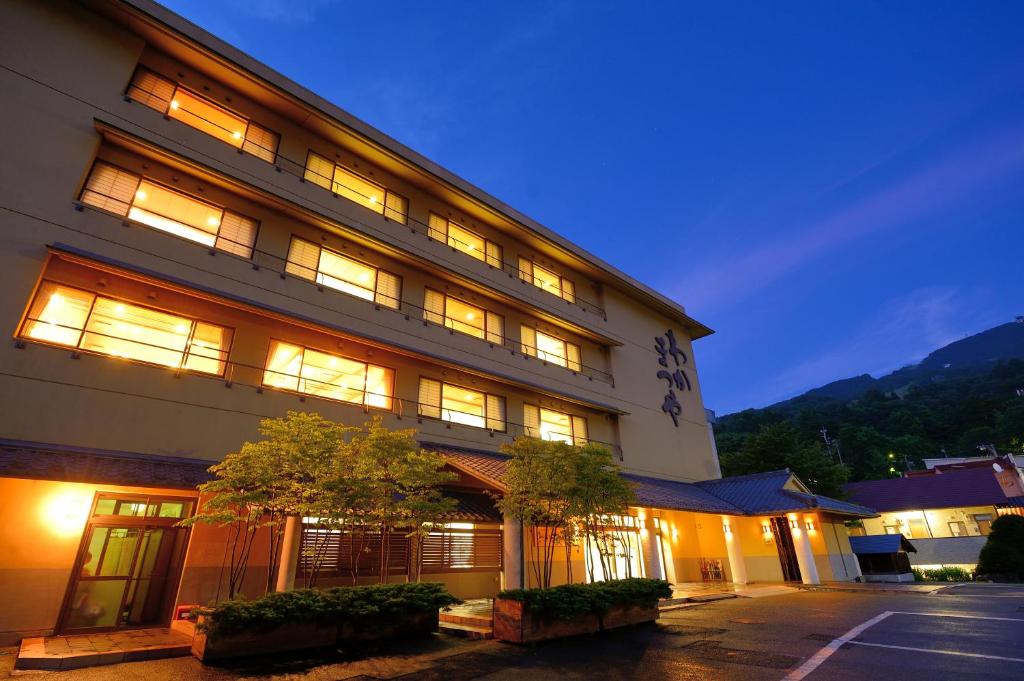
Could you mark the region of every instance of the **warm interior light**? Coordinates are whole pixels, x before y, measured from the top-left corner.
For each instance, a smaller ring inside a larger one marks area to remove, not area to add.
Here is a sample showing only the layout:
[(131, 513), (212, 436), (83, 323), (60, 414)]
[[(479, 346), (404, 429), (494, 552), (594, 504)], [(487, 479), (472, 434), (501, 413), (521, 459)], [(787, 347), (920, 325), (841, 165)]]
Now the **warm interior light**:
[(137, 201), (142, 201), (146, 200), (147, 196), (147, 194), (143, 189), (142, 191), (141, 189), (136, 192), (135, 196)]
[(82, 531), (90, 509), (92, 497), (91, 490), (71, 488), (63, 490), (46, 497), (40, 507), (40, 518), (53, 534), (65, 537), (79, 535)]
[(242, 133), (238, 131), (234, 131), (232, 134), (233, 138), (237, 140), (237, 139), (241, 139), (242, 135)]
[(178, 109), (180, 105), (178, 101), (176, 100), (172, 100), (170, 105), (172, 110), (176, 110)]
[(207, 220), (207, 224), (212, 227), (215, 227), (219, 225), (220, 221), (216, 216), (210, 216)]
[(115, 308), (115, 313), (119, 316), (123, 316), (125, 312), (125, 306), (121, 304), (117, 304)]

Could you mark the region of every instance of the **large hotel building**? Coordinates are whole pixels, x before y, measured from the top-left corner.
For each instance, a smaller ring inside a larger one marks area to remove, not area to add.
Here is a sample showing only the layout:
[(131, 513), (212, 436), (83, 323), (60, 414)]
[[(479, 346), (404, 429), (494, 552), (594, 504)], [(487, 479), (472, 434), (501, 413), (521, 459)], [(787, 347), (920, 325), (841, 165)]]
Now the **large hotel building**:
[[(460, 501), (450, 529), (459, 539), (440, 537), (424, 566), (424, 579), (442, 581), (459, 597), (482, 597), (528, 581), (521, 528), (499, 515), (486, 491), (500, 492), (505, 462), (499, 447), (522, 435), (607, 445), (637, 488), (638, 507), (620, 521), (634, 549), (623, 554), (633, 573), (679, 581), (847, 581), (860, 575), (843, 522), (873, 513), (862, 507), (813, 495), (788, 471), (722, 480), (702, 398), (693, 343), (711, 332), (676, 303), (250, 57), (149, 0), (8, 0), (0, 5), (0, 225), (0, 325), (10, 337), (0, 353), (0, 646), (30, 635), (165, 624), (178, 606), (210, 602), (222, 579), (226, 531), (204, 524), (185, 530), (176, 523), (195, 512), (208, 467), (258, 434), (259, 419), (305, 410), (354, 425), (379, 414), (389, 427), (417, 429), (420, 446), (440, 451), (459, 477), (448, 491)], [(102, 616), (83, 619), (74, 608), (82, 590), (103, 601)], [(286, 555), (285, 575), (302, 574), (302, 551)], [(246, 594), (258, 596), (258, 574)]]

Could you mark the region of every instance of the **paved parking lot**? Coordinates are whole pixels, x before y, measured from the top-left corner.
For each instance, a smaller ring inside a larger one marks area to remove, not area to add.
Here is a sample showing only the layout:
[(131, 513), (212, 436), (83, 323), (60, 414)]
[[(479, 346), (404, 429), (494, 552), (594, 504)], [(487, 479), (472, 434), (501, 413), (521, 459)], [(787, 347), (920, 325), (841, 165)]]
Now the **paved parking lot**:
[[(341, 655), (253, 659), (228, 667), (204, 667), (191, 658), (131, 663), (76, 671), (32, 674), (66, 681), (196, 679), (300, 679), (307, 681), (335, 679), (424, 681), (515, 680), (588, 681), (592, 679), (695, 679), (771, 681), (881, 679), (915, 681), (1024, 679), (1024, 587), (968, 585), (943, 589), (934, 594), (803, 592), (752, 599), (723, 600), (665, 613), (657, 624), (527, 647), (512, 646), (492, 641), (475, 642), (441, 637)], [(10, 671), (10, 657), (0, 657), (0, 678)]]

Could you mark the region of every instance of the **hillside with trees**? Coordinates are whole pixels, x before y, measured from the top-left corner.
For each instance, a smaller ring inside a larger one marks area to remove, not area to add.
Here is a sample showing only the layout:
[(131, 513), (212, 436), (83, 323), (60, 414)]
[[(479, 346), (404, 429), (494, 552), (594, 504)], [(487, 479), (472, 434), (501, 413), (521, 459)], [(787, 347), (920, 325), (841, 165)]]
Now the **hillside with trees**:
[(867, 375), (832, 383), (790, 400), (760, 409), (751, 409), (722, 417), (715, 427), (723, 475), (736, 475), (788, 467), (820, 494), (840, 495), (843, 482), (882, 478), (920, 467), (924, 458), (980, 454), (979, 447), (994, 446), (999, 453), (1024, 453), (1024, 322), (1003, 325), (941, 348), (921, 362), (876, 379)]

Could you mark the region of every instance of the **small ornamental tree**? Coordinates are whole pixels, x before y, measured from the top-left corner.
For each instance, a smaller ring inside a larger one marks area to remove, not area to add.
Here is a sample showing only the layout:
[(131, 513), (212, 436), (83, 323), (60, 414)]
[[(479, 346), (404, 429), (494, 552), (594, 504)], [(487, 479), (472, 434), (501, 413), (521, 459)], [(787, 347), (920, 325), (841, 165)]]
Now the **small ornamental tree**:
[(316, 414), (289, 412), (286, 417), (261, 420), (260, 427), (261, 441), (244, 443), (238, 452), (229, 453), (223, 461), (209, 468), (215, 477), (198, 488), (201, 493), (210, 497), (196, 515), (181, 522), (183, 526), (206, 523), (229, 528), (229, 540), (225, 547), (227, 574), (228, 598), (234, 598), (239, 594), (247, 571), (254, 542), (261, 528), (268, 531), (268, 563), (266, 587), (270, 590), (275, 582), (284, 519), (289, 515), (306, 513), (323, 505), (318, 498), (324, 492), (317, 483), (324, 478), (343, 442), (344, 435), (355, 429), (328, 421)]
[(366, 487), (366, 504), (361, 510), (364, 525), (381, 533), (380, 582), (386, 582), (390, 548), (388, 538), (397, 531), (411, 539), (414, 560), (410, 561), (408, 578), (418, 582), (422, 557), (422, 538), (442, 517), (454, 509), (456, 501), (443, 496), (441, 486), (457, 477), (454, 473), (444, 471), (444, 459), (440, 453), (419, 449), (413, 429), (391, 430), (383, 426), (380, 416), (365, 424), (363, 430), (352, 438), (350, 445), (352, 456), (352, 473)]
[[(620, 469), (613, 459), (612, 453), (606, 447), (589, 443), (575, 450), (575, 469), (571, 511), (581, 529), (584, 540), (595, 546), (604, 576), (633, 577), (629, 569), (632, 563), (628, 555), (632, 545), (621, 523), (614, 520), (627, 514), (629, 505), (637, 503), (632, 484), (620, 474)], [(626, 552), (627, 575), (616, 575), (614, 556), (621, 550)], [(596, 581), (594, 561), (588, 561), (589, 580)], [(609, 532), (605, 524), (609, 524), (617, 529)], [(571, 571), (567, 581), (572, 582)]]
[[(565, 552), (567, 581), (573, 581), (571, 552), (581, 539), (593, 542), (601, 558), (606, 575), (612, 575), (609, 563), (616, 550), (614, 537), (609, 537), (605, 527), (610, 517), (625, 514), (635, 499), (630, 483), (619, 475), (619, 470), (607, 448), (592, 443), (579, 447), (560, 442), (520, 437), (502, 450), (511, 456), (505, 478), (505, 492), (497, 501), (498, 508), (505, 515), (521, 521), (530, 539), (530, 561), (536, 583), (542, 588), (550, 588), (556, 545), (561, 542)], [(592, 564), (589, 576), (594, 579)]]
[(992, 524), (988, 538), (980, 553), (976, 573), (980, 576), (998, 580), (1024, 581), (1024, 516), (1006, 515), (997, 518)]

